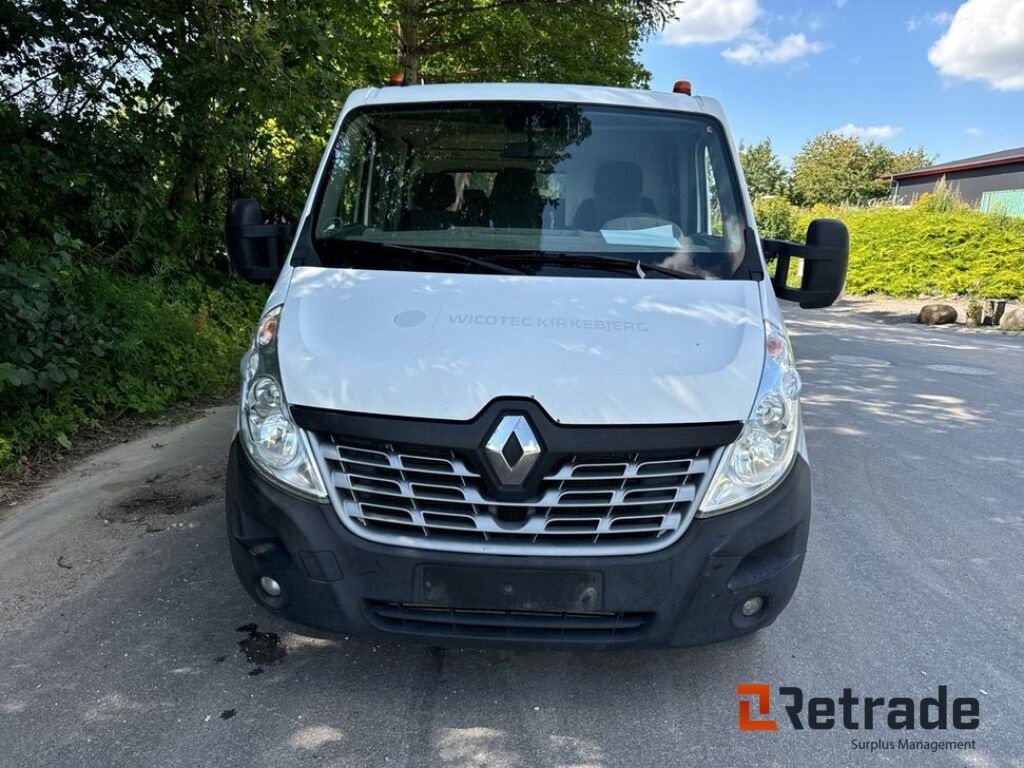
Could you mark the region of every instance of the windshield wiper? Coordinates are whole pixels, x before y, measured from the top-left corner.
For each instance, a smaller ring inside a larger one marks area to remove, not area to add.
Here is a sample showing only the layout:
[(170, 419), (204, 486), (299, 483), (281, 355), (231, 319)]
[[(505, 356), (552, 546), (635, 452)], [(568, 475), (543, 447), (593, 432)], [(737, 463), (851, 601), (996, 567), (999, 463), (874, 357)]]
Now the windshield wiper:
[(438, 250), (400, 244), (386, 243), (377, 243), (380, 247), (421, 254), (426, 256), (439, 258), (479, 267), (495, 272), (506, 274), (521, 275), (526, 274), (520, 270), (502, 265), (489, 260), (476, 258), (452, 251)]
[(668, 267), (646, 263), (639, 260), (595, 254), (582, 254), (567, 252), (536, 252), (532, 253), (503, 253), (491, 257), (494, 261), (530, 263), (539, 262), (556, 265), (587, 267), (632, 272), (642, 279), (650, 272), (677, 279), (704, 279), (702, 276)]

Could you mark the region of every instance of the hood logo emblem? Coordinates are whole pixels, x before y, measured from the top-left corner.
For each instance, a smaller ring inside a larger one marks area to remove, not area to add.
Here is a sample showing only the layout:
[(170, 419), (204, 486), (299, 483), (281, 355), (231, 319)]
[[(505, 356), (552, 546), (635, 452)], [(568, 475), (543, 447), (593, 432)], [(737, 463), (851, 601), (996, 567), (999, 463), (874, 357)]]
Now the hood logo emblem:
[(504, 485), (520, 485), (535, 465), (541, 454), (541, 447), (529, 422), (524, 415), (506, 415), (500, 421), (484, 447), (485, 454), (499, 481)]

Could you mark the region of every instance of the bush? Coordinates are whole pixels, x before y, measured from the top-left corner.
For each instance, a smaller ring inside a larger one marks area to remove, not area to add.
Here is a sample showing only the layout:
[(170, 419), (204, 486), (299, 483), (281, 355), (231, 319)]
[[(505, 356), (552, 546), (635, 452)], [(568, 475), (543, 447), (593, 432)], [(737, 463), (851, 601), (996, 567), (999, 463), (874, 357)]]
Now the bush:
[(5, 322), (0, 327), (0, 475), (36, 452), (52, 452), (70, 446), (72, 436), (82, 427), (127, 414), (153, 416), (174, 405), (225, 390), (237, 377), (237, 364), (257, 319), (266, 293), (222, 275), (204, 274), (161, 280), (130, 274), (78, 257), (79, 244), (58, 236), (57, 248), (30, 261), (0, 262), (0, 304), (6, 308)]
[(851, 253), (847, 291), (854, 294), (876, 293), (902, 297), (926, 295), (966, 295), (972, 293), (983, 297), (1024, 298), (1024, 220), (983, 213), (973, 209), (959, 207), (949, 210), (945, 202), (940, 205), (918, 205), (912, 208), (825, 209), (806, 211), (801, 215), (802, 227), (818, 216), (829, 216), (842, 219), (850, 229)]
[(799, 235), (799, 210), (789, 203), (783, 196), (766, 196), (755, 200), (753, 204), (755, 218), (759, 234), (765, 238), (787, 240), (795, 240)]
[(934, 186), (933, 192), (924, 193), (914, 201), (914, 207), (933, 212), (944, 213), (968, 209), (969, 207), (960, 196), (957, 185), (948, 185), (945, 175)]

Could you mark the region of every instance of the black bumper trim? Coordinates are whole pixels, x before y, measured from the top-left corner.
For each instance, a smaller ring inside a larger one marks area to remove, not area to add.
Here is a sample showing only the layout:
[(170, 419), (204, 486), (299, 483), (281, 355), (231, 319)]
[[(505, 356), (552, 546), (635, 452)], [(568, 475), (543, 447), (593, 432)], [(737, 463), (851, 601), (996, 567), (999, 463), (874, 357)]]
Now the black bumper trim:
[(556, 423), (534, 400), (518, 398), (500, 398), (492, 401), (469, 421), (431, 420), (328, 410), (293, 404), (289, 409), (296, 423), (304, 429), (366, 440), (437, 446), (465, 451), (475, 450), (486, 442), (490, 432), (503, 414), (512, 412), (525, 413), (538, 430), (547, 450), (558, 454), (587, 453), (604, 446), (628, 446), (632, 452), (667, 450), (676, 451), (723, 446), (736, 440), (742, 428), (741, 422), (676, 425), (568, 425)]

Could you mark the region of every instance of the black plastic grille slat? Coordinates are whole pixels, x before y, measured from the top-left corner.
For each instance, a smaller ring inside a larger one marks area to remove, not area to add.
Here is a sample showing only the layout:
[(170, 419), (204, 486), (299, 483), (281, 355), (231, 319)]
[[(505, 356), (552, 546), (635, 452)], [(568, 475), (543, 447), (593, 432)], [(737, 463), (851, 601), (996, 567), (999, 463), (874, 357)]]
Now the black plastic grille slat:
[(478, 637), (513, 637), (536, 640), (586, 638), (627, 639), (643, 631), (649, 624), (653, 614), (643, 612), (623, 613), (564, 613), (504, 610), (464, 609), (404, 603), (368, 601), (366, 606), (372, 621), (383, 629), (414, 634)]

